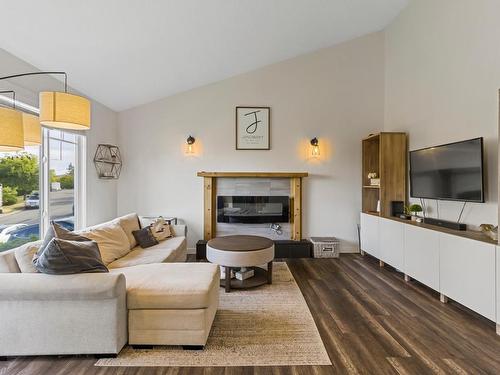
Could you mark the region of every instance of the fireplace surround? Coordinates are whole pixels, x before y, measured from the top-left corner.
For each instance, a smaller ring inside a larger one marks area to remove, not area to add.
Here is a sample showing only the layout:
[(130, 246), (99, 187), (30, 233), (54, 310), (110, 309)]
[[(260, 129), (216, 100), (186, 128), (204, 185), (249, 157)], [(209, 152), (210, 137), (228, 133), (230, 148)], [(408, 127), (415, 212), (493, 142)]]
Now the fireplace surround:
[(217, 231), (216, 227), (217, 221), (217, 196), (219, 195), (217, 189), (217, 180), (227, 178), (237, 178), (244, 179), (248, 178), (259, 179), (288, 179), (290, 184), (289, 193), (289, 212), (288, 212), (290, 228), (289, 240), (300, 241), (302, 238), (302, 179), (308, 176), (308, 172), (208, 172), (202, 171), (197, 173), (198, 177), (203, 177), (204, 223), (204, 240), (207, 241), (217, 236)]

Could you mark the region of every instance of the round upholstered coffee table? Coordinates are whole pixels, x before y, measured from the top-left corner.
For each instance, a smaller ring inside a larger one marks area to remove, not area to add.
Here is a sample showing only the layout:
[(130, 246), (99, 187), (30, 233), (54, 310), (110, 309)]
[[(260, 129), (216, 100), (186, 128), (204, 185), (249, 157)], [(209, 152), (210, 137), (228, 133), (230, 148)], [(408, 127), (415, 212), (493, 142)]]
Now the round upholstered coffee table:
[[(234, 235), (215, 238), (207, 242), (207, 259), (211, 262), (225, 267), (225, 279), (221, 281), (221, 286), (225, 286), (225, 291), (229, 292), (231, 288), (241, 289), (255, 287), (267, 283), (272, 284), (272, 262), (274, 258), (274, 242), (270, 239), (258, 236), (246, 235)], [(252, 269), (255, 275), (245, 280), (231, 280), (231, 268), (241, 268), (245, 271)], [(267, 263), (267, 271), (257, 266), (262, 265)]]

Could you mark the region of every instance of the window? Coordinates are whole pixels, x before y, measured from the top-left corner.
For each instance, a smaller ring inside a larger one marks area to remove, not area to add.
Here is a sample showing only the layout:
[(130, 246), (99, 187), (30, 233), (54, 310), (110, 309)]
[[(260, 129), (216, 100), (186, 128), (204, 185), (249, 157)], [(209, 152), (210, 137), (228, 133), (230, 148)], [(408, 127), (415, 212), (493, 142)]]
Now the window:
[(48, 130), (49, 139), (49, 167), (49, 207), (48, 211), (50, 220), (54, 220), (69, 230), (73, 230), (75, 221), (75, 170), (77, 151), (76, 135), (57, 130)]
[(85, 147), (85, 136), (59, 130), (43, 129), (42, 146), (26, 146), (24, 151), (16, 153), (0, 153), (0, 178), (2, 202), (0, 217), (0, 251), (4, 251), (38, 239), (45, 231), (50, 220), (54, 220), (69, 230), (79, 227), (83, 220), (83, 210), (78, 209), (83, 206), (84, 178), (84, 168), (79, 168), (84, 157)]
[(2, 251), (16, 247), (28, 242), (39, 239), (40, 225), (40, 146), (27, 146), (23, 152), (13, 153), (0, 153), (0, 182), (1, 186), (0, 191), (1, 200), (0, 211), (0, 251)]

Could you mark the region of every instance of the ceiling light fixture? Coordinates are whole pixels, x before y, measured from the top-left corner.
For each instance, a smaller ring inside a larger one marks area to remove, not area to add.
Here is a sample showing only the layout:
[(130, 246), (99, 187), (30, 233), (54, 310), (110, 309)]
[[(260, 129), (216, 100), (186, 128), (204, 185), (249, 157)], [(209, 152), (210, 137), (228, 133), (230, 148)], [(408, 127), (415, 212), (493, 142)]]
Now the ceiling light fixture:
[(40, 92), (39, 97), (40, 116), (39, 120), (41, 125), (52, 128), (76, 130), (88, 130), (90, 127), (90, 101), (84, 97), (68, 93), (67, 76), (66, 72), (31, 72), (0, 77), (1, 80), (16, 78), (25, 76), (40, 75), (64, 75), (64, 92), (50, 91), (44, 92)]
[[(39, 109), (33, 106), (23, 102), (16, 98), (15, 105), (16, 109), (20, 109), (24, 112), (33, 114), (37, 116), (38, 116), (39, 112)], [(3, 95), (0, 94), (0, 105), (4, 104), (6, 105), (13, 106), (15, 101), (11, 98), (7, 96)]]
[(24, 133), (22, 113), (15, 110), (15, 92), (11, 90), (7, 91), (0, 91), (0, 93), (11, 93), (13, 96), (13, 108), (8, 108), (0, 107), (0, 152), (6, 152), (19, 151), (24, 149)]
[(36, 146), (41, 144), (41, 127), (39, 117), (34, 115), (22, 112), (22, 116), (24, 135), (24, 146)]

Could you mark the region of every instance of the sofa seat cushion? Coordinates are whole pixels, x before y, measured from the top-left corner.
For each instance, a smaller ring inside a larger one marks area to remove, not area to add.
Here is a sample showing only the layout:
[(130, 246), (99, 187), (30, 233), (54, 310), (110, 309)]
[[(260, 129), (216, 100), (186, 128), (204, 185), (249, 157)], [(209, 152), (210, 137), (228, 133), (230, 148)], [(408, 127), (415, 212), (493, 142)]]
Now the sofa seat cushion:
[(199, 309), (209, 307), (212, 302), (214, 293), (218, 293), (220, 278), (219, 266), (211, 263), (168, 263), (164, 264), (151, 264), (111, 270), (112, 273), (123, 273), (126, 279), (127, 297), (127, 306), (129, 310), (142, 309)]
[(116, 268), (128, 267), (145, 264), (157, 263), (172, 262), (178, 259), (179, 254), (185, 246), (186, 237), (173, 237), (173, 238), (163, 241), (158, 244), (145, 249), (138, 246), (126, 255), (123, 257), (107, 265), (109, 269)]
[(107, 265), (116, 260), (121, 258), (130, 252), (130, 243), (126, 234), (120, 225), (115, 222), (108, 222), (84, 229), (77, 233), (93, 241), (97, 242), (102, 259), (105, 265)]

